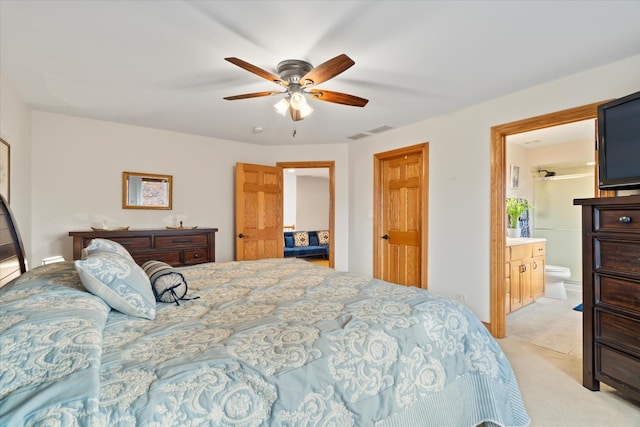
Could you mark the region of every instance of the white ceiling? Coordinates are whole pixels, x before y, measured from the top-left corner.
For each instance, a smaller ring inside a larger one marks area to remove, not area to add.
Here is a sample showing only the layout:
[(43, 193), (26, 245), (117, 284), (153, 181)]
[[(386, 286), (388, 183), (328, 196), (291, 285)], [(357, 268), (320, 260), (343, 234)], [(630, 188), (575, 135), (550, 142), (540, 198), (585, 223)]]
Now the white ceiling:
[[(313, 144), (350, 142), (348, 137), (384, 126), (400, 127), (571, 74), (640, 54), (640, 1), (194, 1), (59, 1), (0, 0), (0, 70), (34, 109), (258, 144)], [(311, 100), (315, 113), (298, 123), (274, 113), (275, 96), (226, 102), (225, 96), (279, 89), (276, 85), (225, 61), (224, 57), (235, 56), (273, 73), (278, 62), (285, 59), (306, 59), (316, 66), (344, 52), (357, 63), (345, 72), (317, 87), (370, 99), (366, 108), (351, 107)], [(264, 130), (255, 134), (255, 126)]]
[(508, 135), (506, 139), (507, 143), (513, 143), (521, 146), (527, 149), (537, 148), (546, 145), (581, 142), (586, 142), (594, 144), (595, 151), (595, 131), (595, 119), (586, 120), (530, 131), (512, 135)]

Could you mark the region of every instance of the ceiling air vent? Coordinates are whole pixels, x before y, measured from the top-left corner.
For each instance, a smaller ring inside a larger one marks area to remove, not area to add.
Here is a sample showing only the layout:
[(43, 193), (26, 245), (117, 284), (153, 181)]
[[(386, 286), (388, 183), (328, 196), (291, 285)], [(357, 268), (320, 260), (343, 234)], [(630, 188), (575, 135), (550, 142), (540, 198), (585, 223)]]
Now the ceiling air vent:
[(380, 133), (393, 129), (393, 127), (387, 125), (383, 125), (376, 128), (372, 129), (367, 132), (371, 133), (376, 134)]
[(364, 138), (369, 136), (371, 136), (365, 133), (359, 133), (348, 137), (349, 139), (356, 140)]

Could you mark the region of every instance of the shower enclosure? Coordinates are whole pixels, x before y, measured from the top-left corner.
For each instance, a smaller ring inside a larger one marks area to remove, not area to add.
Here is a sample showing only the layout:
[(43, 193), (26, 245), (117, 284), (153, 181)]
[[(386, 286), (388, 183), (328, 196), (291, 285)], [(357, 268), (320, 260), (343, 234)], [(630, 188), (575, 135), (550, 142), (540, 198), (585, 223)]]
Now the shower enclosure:
[(593, 172), (576, 173), (561, 175), (558, 171), (557, 175), (534, 179), (533, 237), (546, 238), (546, 264), (568, 267), (571, 271), (569, 282), (582, 283), (582, 268), (581, 211), (579, 206), (574, 206), (572, 201), (576, 198), (588, 198), (594, 196), (594, 178)]

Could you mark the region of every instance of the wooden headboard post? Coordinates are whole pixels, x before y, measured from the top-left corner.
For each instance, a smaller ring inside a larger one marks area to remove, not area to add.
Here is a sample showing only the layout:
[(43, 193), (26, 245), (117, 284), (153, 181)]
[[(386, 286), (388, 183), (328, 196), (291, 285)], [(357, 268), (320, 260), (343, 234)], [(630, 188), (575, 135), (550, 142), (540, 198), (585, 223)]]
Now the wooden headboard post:
[(24, 248), (13, 214), (4, 196), (0, 195), (0, 287), (27, 271)]

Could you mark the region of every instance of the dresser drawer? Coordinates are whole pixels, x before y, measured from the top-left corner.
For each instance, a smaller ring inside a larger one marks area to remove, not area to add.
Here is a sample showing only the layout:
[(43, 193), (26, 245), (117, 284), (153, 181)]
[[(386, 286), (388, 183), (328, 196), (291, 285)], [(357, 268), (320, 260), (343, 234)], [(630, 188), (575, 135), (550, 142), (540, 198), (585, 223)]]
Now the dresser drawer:
[(141, 237), (119, 237), (115, 238), (113, 237), (105, 236), (105, 239), (109, 239), (115, 241), (125, 247), (129, 251), (134, 250), (132, 251), (148, 249), (152, 248), (152, 242), (151, 238), (147, 236)]
[(595, 211), (596, 217), (594, 227), (596, 231), (611, 232), (615, 232), (640, 233), (640, 209), (596, 209)]
[[(618, 383), (616, 388), (623, 387), (632, 387), (636, 393), (640, 391), (640, 362), (638, 359), (600, 345), (596, 345), (595, 352), (596, 375), (601, 378), (603, 375), (613, 379)], [(626, 390), (619, 390), (624, 392)]]
[(627, 317), (618, 315), (604, 311), (596, 310), (596, 336), (602, 340), (608, 341), (620, 346), (640, 353), (640, 321)]
[(598, 302), (636, 311), (640, 316), (640, 282), (615, 278), (604, 276), (596, 276), (596, 297)]
[(624, 274), (632, 273), (640, 276), (640, 242), (624, 241), (615, 241), (596, 239), (595, 241), (596, 249), (595, 254), (596, 260), (596, 268), (603, 269), (613, 272), (618, 272)]
[(178, 248), (185, 247), (204, 246), (208, 246), (208, 240), (207, 235), (201, 234), (194, 235), (186, 235), (164, 236), (157, 236), (155, 239), (155, 248)]
[(179, 251), (159, 251), (155, 252), (140, 252), (132, 254), (135, 261), (138, 265), (140, 265), (147, 261), (152, 260), (156, 260), (164, 262), (174, 266), (181, 264), (180, 253)]
[(196, 264), (204, 262), (209, 259), (209, 251), (206, 249), (200, 249), (196, 250), (184, 250), (184, 256), (183, 263), (186, 265)]

